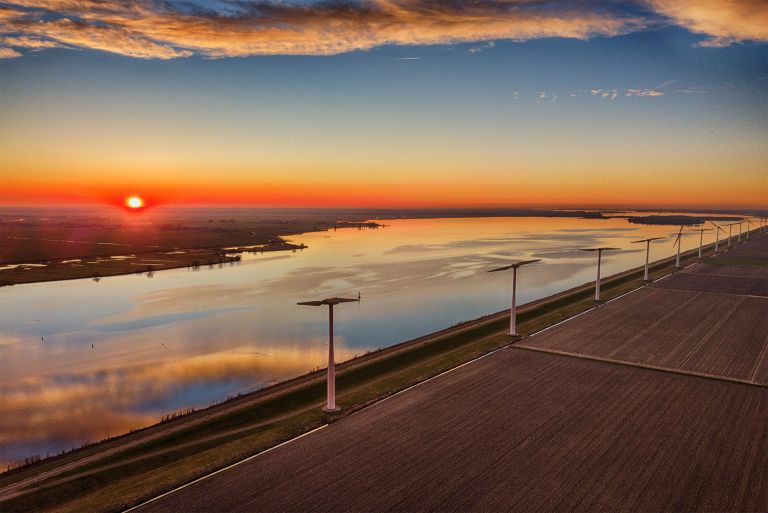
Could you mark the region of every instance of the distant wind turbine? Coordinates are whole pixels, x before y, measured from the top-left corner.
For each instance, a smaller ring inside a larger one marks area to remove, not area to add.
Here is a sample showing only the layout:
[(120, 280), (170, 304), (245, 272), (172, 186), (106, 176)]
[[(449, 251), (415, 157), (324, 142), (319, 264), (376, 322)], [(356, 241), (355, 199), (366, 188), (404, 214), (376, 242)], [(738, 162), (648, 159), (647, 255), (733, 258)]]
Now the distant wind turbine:
[(676, 238), (674, 245), (673, 243), (673, 248), (676, 244), (677, 248), (676, 259), (676, 263), (675, 265), (676, 269), (680, 269), (680, 264), (681, 236), (684, 226), (681, 226)]
[(494, 272), (503, 271), (511, 269), (513, 270), (512, 286), (512, 296), (510, 314), (511, 317), (509, 335), (513, 336), (517, 336), (516, 325), (516, 280), (517, 268), (540, 261), (540, 259), (534, 259), (536, 260), (519, 261), (509, 265), (487, 271), (490, 272)]
[(703, 233), (706, 231), (711, 231), (705, 228), (697, 228), (700, 232), (700, 242), (698, 250), (698, 259), (700, 260), (702, 259), (703, 245)]
[(631, 243), (637, 243), (646, 242), (646, 255), (644, 271), (644, 281), (649, 281), (649, 259), (650, 245), (651, 241), (663, 239), (666, 237), (654, 237), (650, 238), (636, 241), (632, 241)]
[(327, 305), (329, 314), (329, 347), (328, 358), (327, 381), (327, 402), (324, 411), (329, 412), (335, 412), (339, 411), (335, 402), (335, 369), (334, 346), (333, 321), (333, 307), (338, 304), (348, 302), (359, 302), (360, 298), (354, 299), (335, 297), (317, 301), (298, 302), (297, 305), (312, 306), (322, 306)]
[(719, 250), (719, 232), (722, 231), (725, 233), (725, 229), (718, 225), (717, 225), (713, 222), (710, 221), (710, 224), (716, 228), (716, 237), (715, 248), (715, 252), (716, 254)]
[(621, 248), (603, 247), (596, 248), (585, 248), (580, 250), (583, 251), (597, 252), (598, 256), (597, 275), (595, 289), (595, 301), (600, 301), (600, 284), (601, 262), (602, 252), (605, 251), (615, 250), (619, 250)]

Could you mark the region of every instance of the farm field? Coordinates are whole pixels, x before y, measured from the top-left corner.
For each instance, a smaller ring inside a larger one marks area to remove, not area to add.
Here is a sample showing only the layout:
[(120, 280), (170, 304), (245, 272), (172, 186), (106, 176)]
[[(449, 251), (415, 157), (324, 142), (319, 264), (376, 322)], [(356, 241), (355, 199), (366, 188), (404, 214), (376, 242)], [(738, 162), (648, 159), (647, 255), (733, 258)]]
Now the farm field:
[(758, 511), (768, 499), (768, 484), (761, 469), (768, 465), (764, 419), (768, 413), (768, 396), (762, 388), (507, 348), (383, 402), (299, 440), (139, 508), (141, 512), (192, 511), (384, 511)]
[(752, 238), (744, 244), (733, 246), (726, 252), (721, 253), (718, 257), (712, 259), (712, 263), (724, 265), (760, 266), (764, 267), (768, 266), (768, 238), (764, 237)]
[[(768, 279), (768, 268), (760, 267), (743, 266), (733, 265), (720, 265), (708, 263), (701, 263), (685, 271), (687, 273), (742, 277), (764, 279)], [(715, 256), (707, 262), (716, 261), (721, 257)]]
[(708, 292), (743, 295), (751, 295), (768, 297), (768, 278), (760, 278), (722, 274), (710, 274), (681, 272), (674, 277), (654, 285), (654, 287), (668, 289)]
[(521, 342), (519, 347), (564, 353), (625, 363), (638, 364), (669, 370), (702, 374), (708, 376), (768, 384), (765, 361), (768, 350), (768, 298), (768, 280), (762, 277), (766, 270), (759, 268), (697, 264), (691, 268), (636, 292), (619, 301), (606, 304), (587, 314), (571, 321), (557, 330), (552, 330), (535, 335)]

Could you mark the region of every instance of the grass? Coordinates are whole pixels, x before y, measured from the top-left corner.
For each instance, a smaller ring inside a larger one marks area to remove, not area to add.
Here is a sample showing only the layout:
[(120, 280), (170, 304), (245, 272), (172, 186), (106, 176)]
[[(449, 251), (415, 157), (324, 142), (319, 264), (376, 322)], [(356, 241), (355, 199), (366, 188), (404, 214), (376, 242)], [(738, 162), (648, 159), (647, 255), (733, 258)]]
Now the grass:
[[(291, 389), (250, 406), (233, 411), (206, 422), (188, 427), (50, 478), (44, 482), (48, 486), (0, 503), (3, 512), (51, 510), (74, 511), (116, 511), (128, 504), (134, 504), (253, 454), (340, 417), (324, 415), (318, 407), (324, 399), (325, 387), (324, 381), (314, 381)], [(338, 398), (344, 416), (405, 388), (513, 341), (505, 333), (509, 317), (497, 314), (485, 322), (460, 327), (445, 335), (383, 354), (360, 358), (360, 363), (340, 372), (337, 378)], [(518, 320), (521, 333), (527, 335), (591, 308), (593, 288), (588, 285), (568, 292), (550, 301), (519, 311)], [(602, 288), (604, 299), (616, 297), (642, 285), (642, 270), (634, 270), (605, 281)], [(651, 267), (655, 278), (673, 266), (673, 261), (667, 260)], [(22, 473), (22, 478), (41, 469), (51, 468), (43, 465)], [(696, 259), (692, 251), (682, 261), (686, 263)], [(75, 477), (85, 471), (93, 471), (90, 475)], [(70, 481), (56, 482), (66, 476), (72, 477)], [(63, 461), (70, 461), (79, 455), (75, 454)], [(242, 429), (236, 433), (227, 433), (235, 429)], [(90, 447), (88, 453), (99, 451)]]

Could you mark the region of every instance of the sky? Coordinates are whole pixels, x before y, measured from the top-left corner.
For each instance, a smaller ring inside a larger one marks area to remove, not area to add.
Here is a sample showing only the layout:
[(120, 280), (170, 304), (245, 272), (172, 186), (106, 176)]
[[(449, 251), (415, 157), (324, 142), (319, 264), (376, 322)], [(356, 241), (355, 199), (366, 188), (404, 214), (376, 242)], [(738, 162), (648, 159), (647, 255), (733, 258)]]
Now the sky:
[(748, 0), (640, 0), (636, 2), (532, 0), (427, 1), (423, 0), (316, 1), (196, 0), (184, 1), (0, 0), (0, 205), (115, 204), (136, 193), (149, 204), (338, 207), (507, 207), (524, 206), (753, 208), (768, 205), (768, 2)]

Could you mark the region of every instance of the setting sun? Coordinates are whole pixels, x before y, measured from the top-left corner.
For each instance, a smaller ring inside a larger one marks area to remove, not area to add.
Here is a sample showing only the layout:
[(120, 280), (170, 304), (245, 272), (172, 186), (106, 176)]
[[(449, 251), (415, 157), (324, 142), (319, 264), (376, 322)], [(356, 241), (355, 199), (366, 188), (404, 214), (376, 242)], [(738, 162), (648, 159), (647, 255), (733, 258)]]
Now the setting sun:
[(126, 206), (127, 206), (132, 209), (138, 209), (144, 206), (144, 202), (140, 197), (136, 196), (131, 196), (126, 199)]

